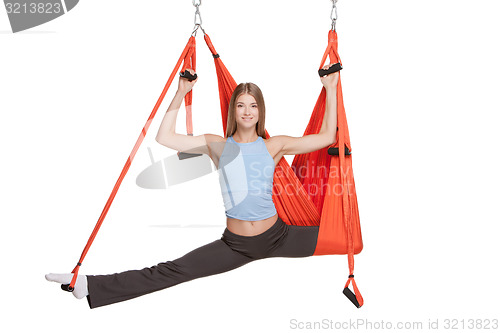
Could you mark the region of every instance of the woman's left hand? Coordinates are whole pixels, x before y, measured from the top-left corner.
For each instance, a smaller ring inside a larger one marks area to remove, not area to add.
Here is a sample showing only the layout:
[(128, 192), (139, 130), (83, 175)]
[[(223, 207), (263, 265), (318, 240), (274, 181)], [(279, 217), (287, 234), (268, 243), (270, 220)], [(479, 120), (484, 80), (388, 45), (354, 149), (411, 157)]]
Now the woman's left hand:
[[(325, 88), (334, 88), (337, 86), (339, 78), (339, 73), (337, 70), (337, 72), (329, 74), (320, 78), (322, 83), (323, 84)], [(329, 64), (331, 65), (325, 65), (322, 69), (326, 70), (330, 68), (333, 64)]]
[[(186, 78), (181, 78), (183, 77), (179, 78), (178, 91), (184, 95), (185, 96), (193, 87), (197, 81), (198, 80), (198, 76), (195, 80), (191, 81), (190, 81)], [(195, 75), (196, 74), (194, 70), (192, 69), (186, 69), (191, 75)]]

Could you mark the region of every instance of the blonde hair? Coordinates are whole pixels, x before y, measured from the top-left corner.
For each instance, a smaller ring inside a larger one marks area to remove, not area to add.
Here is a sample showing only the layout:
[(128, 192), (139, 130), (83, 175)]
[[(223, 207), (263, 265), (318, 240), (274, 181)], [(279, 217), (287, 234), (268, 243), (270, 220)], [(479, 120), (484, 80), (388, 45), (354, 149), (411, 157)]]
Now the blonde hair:
[(261, 138), (266, 139), (265, 126), (265, 105), (263, 95), (259, 87), (252, 83), (240, 83), (235, 89), (232, 94), (228, 109), (228, 114), (226, 132), (226, 137), (232, 136), (236, 132), (237, 128), (237, 124), (235, 115), (236, 113), (236, 102), (239, 96), (244, 94), (248, 94), (254, 97), (256, 101), (259, 112), (259, 119), (256, 125), (256, 129), (257, 135), (263, 137)]

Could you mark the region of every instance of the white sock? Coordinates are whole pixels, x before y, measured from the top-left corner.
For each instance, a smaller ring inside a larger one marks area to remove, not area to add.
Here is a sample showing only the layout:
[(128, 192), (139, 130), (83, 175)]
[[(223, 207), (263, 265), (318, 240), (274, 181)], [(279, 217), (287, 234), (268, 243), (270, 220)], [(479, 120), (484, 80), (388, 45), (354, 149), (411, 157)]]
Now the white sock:
[[(76, 282), (74, 287), (73, 294), (77, 299), (81, 299), (88, 295), (87, 279), (86, 275), (78, 275)], [(51, 273), (46, 275), (45, 276), (46, 280), (63, 284), (70, 284), (74, 274), (70, 273), (71, 274), (55, 274)]]

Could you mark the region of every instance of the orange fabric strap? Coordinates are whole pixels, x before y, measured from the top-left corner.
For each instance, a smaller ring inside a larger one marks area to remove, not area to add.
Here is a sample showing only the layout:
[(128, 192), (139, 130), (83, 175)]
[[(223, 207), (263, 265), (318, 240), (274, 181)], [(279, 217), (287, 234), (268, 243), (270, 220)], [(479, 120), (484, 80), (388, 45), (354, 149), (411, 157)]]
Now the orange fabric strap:
[(108, 212), (113, 201), (124, 178), (128, 171), (137, 151), (142, 143), (151, 123), (169, 88), (175, 77), (178, 75), (181, 64), (184, 63), (183, 70), (188, 66), (194, 66), (195, 62), (194, 58), (195, 54), (195, 39), (192, 35), (188, 41), (167, 82), (164, 87), (162, 92), (144, 126), (140, 133), (138, 138), (114, 186), (110, 195), (98, 220), (82, 253), (78, 263), (72, 271), (74, 274), (71, 282), (69, 286), (70, 290), (74, 288), (80, 267), (101, 226)]

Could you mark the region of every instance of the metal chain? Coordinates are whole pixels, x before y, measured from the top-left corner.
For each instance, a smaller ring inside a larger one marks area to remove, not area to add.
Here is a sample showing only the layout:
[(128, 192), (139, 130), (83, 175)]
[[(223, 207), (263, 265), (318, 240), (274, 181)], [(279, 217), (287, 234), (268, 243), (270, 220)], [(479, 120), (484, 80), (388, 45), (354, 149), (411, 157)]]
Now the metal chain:
[(196, 34), (199, 27), (203, 32), (205, 35), (205, 32), (203, 28), (202, 27), (202, 21), (201, 14), (199, 9), (199, 5), (200, 7), (202, 1), (201, 0), (195, 1), (197, 0), (193, 0), (192, 2), (196, 9), (195, 14), (194, 21), (194, 25), (195, 23), (194, 29), (192, 33), (192, 36), (196, 36)]
[(331, 29), (334, 30), (336, 29), (336, 21), (338, 16), (337, 15), (337, 9), (336, 4), (338, 0), (331, 0), (332, 2), (332, 9), (330, 17), (332, 21)]

